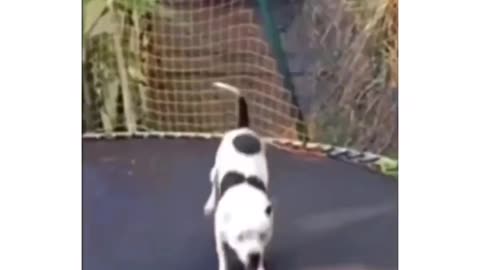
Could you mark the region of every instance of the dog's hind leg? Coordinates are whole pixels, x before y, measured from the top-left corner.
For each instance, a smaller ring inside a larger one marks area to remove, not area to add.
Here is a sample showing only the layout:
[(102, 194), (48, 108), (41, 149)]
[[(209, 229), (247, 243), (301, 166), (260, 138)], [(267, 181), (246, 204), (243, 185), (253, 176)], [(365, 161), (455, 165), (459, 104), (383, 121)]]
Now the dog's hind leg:
[(216, 176), (216, 170), (215, 166), (211, 168), (210, 172), (210, 176), (211, 189), (210, 194), (204, 206), (204, 213), (207, 217), (208, 216), (212, 214), (215, 207), (216, 199), (216, 181), (217, 183)]

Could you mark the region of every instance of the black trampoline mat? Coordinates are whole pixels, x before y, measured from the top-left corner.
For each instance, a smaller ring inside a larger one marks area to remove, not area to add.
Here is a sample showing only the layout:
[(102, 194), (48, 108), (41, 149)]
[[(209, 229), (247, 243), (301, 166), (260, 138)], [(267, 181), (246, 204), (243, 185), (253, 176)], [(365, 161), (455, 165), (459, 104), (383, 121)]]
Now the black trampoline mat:
[[(185, 139), (127, 139), (121, 140), (83, 140), (83, 237), (83, 270), (217, 270), (217, 260), (215, 252), (212, 220), (203, 216), (203, 207), (210, 190), (208, 178), (218, 140)], [(275, 201), (275, 234), (268, 252), (268, 270), (383, 270), (398, 269), (398, 189), (396, 180), (386, 177), (356, 166), (328, 159), (310, 159), (270, 147), (268, 153), (271, 180), (271, 191)]]

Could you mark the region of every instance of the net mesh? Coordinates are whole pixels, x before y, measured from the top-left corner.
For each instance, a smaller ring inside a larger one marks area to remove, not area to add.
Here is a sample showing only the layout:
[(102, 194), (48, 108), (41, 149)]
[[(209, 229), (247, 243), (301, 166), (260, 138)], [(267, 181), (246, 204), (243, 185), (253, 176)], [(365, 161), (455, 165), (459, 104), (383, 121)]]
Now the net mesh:
[[(83, 132), (85, 137), (124, 134), (177, 134), (219, 134), (236, 126), (237, 115), (235, 95), (212, 87), (212, 82), (219, 81), (239, 87), (246, 97), (249, 105), (252, 127), (263, 136), (282, 140), (282, 145), (288, 142), (287, 150), (306, 147), (296, 139), (308, 137), (314, 142), (306, 146), (322, 154), (391, 171), (397, 171), (397, 162), (378, 155), (383, 154), (396, 157), (398, 152), (397, 19), (397, 0), (284, 0), (268, 1), (273, 6), (289, 2), (290, 6), (275, 14), (277, 22), (290, 20), (288, 14), (294, 12), (293, 19), (279, 28), (284, 28), (282, 43), (291, 59), (297, 54), (304, 60), (288, 59), (297, 90), (295, 99), (300, 101), (301, 111), (293, 102), (292, 92), (283, 87), (285, 78), (280, 74), (278, 54), (273, 54), (271, 44), (267, 41), (265, 25), (257, 13), (259, 9), (254, 0), (84, 0), (84, 76), (82, 102), (83, 108)], [(301, 70), (295, 70), (296, 64)]]
[(214, 81), (225, 82), (240, 88), (248, 100), (252, 127), (264, 136), (297, 139), (297, 126), (299, 109), (292, 105), (290, 92), (283, 87), (283, 78), (279, 73), (269, 45), (253, 9), (242, 0), (176, 1), (116, 1), (112, 10), (102, 17), (95, 25), (96, 33), (90, 33), (85, 46), (86, 66), (84, 88), (84, 132), (106, 134), (125, 131), (134, 132), (222, 132), (236, 126), (236, 97), (211, 86)]

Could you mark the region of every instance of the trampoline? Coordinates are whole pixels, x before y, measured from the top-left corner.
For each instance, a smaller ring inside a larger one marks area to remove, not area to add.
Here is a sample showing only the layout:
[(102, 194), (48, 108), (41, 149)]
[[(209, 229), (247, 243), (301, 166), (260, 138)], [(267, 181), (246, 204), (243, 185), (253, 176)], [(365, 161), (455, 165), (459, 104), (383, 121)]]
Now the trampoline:
[[(83, 270), (217, 270), (217, 260), (215, 252), (212, 220), (203, 216), (203, 205), (209, 193), (208, 175), (219, 140), (149, 138), (145, 139), (83, 140)], [(383, 270), (398, 269), (398, 188), (395, 180), (357, 166), (330, 159), (313, 159), (269, 146), (268, 152), (269, 164), (271, 171), (271, 192), (276, 204), (275, 233), (267, 255), (267, 270)]]

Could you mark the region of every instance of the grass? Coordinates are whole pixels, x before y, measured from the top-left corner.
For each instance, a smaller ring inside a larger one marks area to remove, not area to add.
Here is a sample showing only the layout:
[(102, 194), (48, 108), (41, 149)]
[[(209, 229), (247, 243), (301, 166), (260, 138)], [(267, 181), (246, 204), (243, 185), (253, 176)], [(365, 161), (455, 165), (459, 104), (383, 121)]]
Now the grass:
[(310, 136), (319, 141), (369, 151), (394, 157), (398, 155), (398, 128), (397, 124), (398, 106), (398, 63), (397, 0), (362, 0), (316, 1), (307, 1), (305, 11), (307, 18), (311, 18), (309, 32), (314, 47), (318, 49), (319, 59), (315, 76), (317, 100), (313, 113), (309, 116)]

